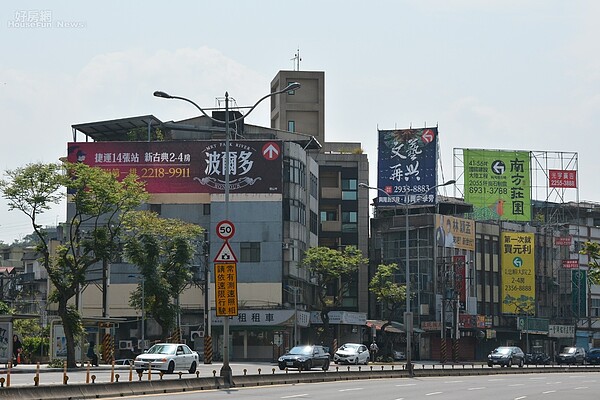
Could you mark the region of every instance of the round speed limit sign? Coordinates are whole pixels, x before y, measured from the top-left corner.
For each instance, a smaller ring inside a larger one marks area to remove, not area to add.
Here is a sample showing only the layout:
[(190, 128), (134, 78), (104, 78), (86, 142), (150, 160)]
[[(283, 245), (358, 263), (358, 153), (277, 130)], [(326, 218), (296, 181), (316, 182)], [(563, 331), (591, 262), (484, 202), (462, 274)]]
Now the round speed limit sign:
[(226, 240), (230, 238), (234, 235), (235, 231), (235, 228), (232, 222), (227, 220), (222, 220), (217, 224), (216, 228), (216, 232), (218, 237), (224, 240)]

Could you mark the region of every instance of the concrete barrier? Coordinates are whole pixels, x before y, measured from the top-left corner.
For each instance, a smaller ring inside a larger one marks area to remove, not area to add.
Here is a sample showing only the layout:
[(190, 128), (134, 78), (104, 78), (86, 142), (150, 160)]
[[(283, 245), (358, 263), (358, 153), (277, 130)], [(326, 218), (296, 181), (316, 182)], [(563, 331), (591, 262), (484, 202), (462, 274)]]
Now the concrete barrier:
[[(225, 388), (221, 377), (215, 376), (163, 380), (141, 381), (89, 384), (80, 384), (8, 387), (0, 388), (0, 399), (38, 400), (86, 399), (168, 393), (207, 390)], [(285, 374), (269, 374), (233, 376), (234, 387), (262, 386), (335, 381), (370, 379), (409, 378), (408, 372), (402, 369), (385, 369), (373, 368), (373, 370), (354, 371), (340, 370), (330, 370), (326, 372), (303, 372), (291, 371)], [(517, 374), (553, 373), (570, 372), (600, 372), (600, 366), (580, 368), (490, 368), (486, 366), (471, 366), (466, 368), (456, 368), (414, 369), (414, 377), (451, 376)]]

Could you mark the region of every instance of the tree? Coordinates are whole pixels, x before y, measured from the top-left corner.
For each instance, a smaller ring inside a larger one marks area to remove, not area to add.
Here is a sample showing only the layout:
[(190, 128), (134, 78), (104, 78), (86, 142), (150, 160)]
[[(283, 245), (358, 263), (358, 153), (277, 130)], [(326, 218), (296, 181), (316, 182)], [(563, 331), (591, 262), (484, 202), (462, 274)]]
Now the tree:
[(398, 270), (398, 265), (394, 263), (390, 264), (380, 264), (377, 269), (369, 284), (369, 289), (375, 296), (377, 301), (386, 312), (385, 313), (387, 319), (381, 328), (381, 334), (383, 338), (384, 348), (390, 355), (392, 352), (391, 343), (385, 330), (397, 316), (398, 310), (400, 310), (406, 298), (406, 285), (401, 285), (395, 282), (394, 276)]
[(588, 285), (595, 284), (600, 284), (600, 244), (593, 242), (587, 242), (583, 244), (583, 248), (580, 253), (589, 257), (588, 265), (590, 268), (588, 272)]
[(323, 323), (323, 342), (331, 344), (332, 338), (329, 326), (329, 311), (340, 307), (343, 301), (344, 295), (355, 277), (360, 265), (367, 263), (367, 260), (362, 256), (362, 252), (354, 246), (347, 246), (341, 251), (322, 246), (310, 248), (306, 251), (302, 263), (317, 279), (316, 293), (321, 319)]
[[(133, 173), (122, 179), (108, 171), (79, 163), (51, 164), (35, 163), (5, 172), (9, 179), (0, 181), (0, 189), (8, 202), (9, 210), (17, 209), (27, 215), (31, 221), (35, 235), (39, 238), (37, 250), (41, 255), (41, 262), (47, 271), (54, 288), (48, 299), (58, 304), (58, 314), (63, 324), (67, 350), (67, 363), (69, 367), (75, 367), (75, 339), (84, 332), (78, 310), (68, 302), (78, 293), (85, 280), (85, 276), (89, 267), (100, 262), (105, 266), (118, 251), (117, 237), (120, 233), (121, 217), (138, 207), (148, 196), (143, 185)], [(42, 228), (37, 222), (38, 217), (63, 198), (64, 194), (63, 189), (69, 194), (70, 209), (67, 224), (68, 230), (65, 242), (58, 246), (55, 253), (50, 252), (50, 242)]]
[(203, 232), (203, 228), (197, 225), (174, 219), (161, 218), (158, 214), (148, 211), (137, 211), (128, 214), (125, 220), (125, 229), (122, 236), (125, 246), (125, 255), (128, 260), (139, 267), (143, 280), (130, 298), (130, 304), (137, 309), (142, 309), (141, 294), (144, 289), (144, 311), (156, 321), (161, 327), (163, 335), (169, 334), (175, 325), (175, 320), (179, 310), (178, 298), (180, 293), (191, 283), (193, 274), (190, 267), (190, 263), (195, 253), (196, 241)]

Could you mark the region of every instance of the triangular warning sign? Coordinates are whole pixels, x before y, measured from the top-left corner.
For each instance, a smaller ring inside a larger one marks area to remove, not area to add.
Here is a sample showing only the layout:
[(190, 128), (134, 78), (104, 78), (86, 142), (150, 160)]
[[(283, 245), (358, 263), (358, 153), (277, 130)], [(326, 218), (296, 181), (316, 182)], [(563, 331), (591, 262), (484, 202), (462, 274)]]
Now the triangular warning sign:
[(213, 261), (216, 262), (228, 262), (237, 263), (237, 259), (231, 247), (230, 246), (228, 241), (225, 241)]

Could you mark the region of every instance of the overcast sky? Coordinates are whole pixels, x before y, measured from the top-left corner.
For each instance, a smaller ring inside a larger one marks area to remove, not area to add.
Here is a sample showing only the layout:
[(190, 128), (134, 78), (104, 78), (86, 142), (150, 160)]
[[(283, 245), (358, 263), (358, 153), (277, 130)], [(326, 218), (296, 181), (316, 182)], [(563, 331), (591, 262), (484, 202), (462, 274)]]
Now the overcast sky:
[[(66, 154), (66, 142), (72, 140), (71, 124), (152, 114), (164, 121), (195, 117), (196, 111), (187, 103), (154, 98), (151, 92), (160, 90), (190, 98), (202, 106), (213, 107), (226, 90), (241, 105), (250, 105), (269, 91), (271, 80), (279, 70), (293, 70), (293, 55), (300, 49), (300, 70), (325, 71), (326, 140), (362, 142), (370, 161), (371, 185), (376, 185), (377, 129), (439, 126), (442, 180), (454, 177), (454, 149), (473, 148), (546, 151), (552, 154), (578, 154), (579, 190), (566, 193), (572, 199), (600, 201), (600, 188), (598, 184), (600, 107), (600, 1), (591, 0), (493, 0), (293, 1), (271, 0), (190, 1), (94, 1), (6, 1), (0, 2), (0, 114), (3, 132), (0, 147), (0, 172), (34, 162), (53, 162)], [(0, 240), (9, 243), (31, 232), (29, 220), (17, 211), (8, 212), (5, 200), (0, 200)], [(270, 126), (267, 102), (248, 117), (248, 123)], [(53, 225), (65, 219), (64, 204), (46, 213), (40, 223)], [(43, 26), (22, 26), (28, 19)]]

